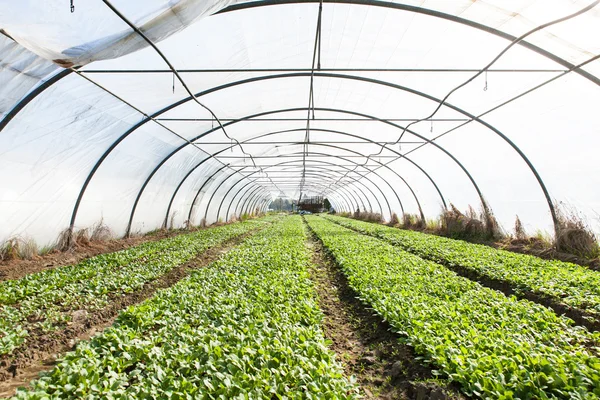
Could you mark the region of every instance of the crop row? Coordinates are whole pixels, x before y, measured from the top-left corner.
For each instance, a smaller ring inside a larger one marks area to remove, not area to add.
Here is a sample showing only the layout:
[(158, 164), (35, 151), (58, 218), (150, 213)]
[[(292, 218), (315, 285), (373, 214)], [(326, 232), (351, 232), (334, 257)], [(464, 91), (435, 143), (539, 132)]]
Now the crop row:
[(113, 297), (139, 290), (144, 284), (159, 277), (175, 267), (184, 263), (200, 253), (229, 239), (243, 234), (264, 224), (264, 222), (249, 221), (235, 224), (212, 228), (144, 244), (122, 251), (95, 256), (75, 265), (67, 266), (32, 274), (17, 280), (0, 282), (0, 354), (8, 354), (24, 343), (32, 330), (39, 329), (43, 332), (51, 331), (69, 321), (74, 310), (97, 310), (106, 305)]
[(600, 317), (600, 273), (575, 264), (541, 259), (537, 257), (495, 249), (490, 247), (413, 231), (402, 230), (381, 225), (332, 216), (326, 216), (330, 219), (342, 225), (385, 240), (425, 259), (451, 266), (458, 266), (486, 277), (507, 282), (518, 291), (527, 291), (552, 299), (557, 302), (593, 315)]
[(356, 397), (356, 385), (342, 376), (342, 368), (326, 345), (320, 326), (322, 314), (318, 308), (312, 283), (308, 277), (309, 256), (304, 245), (305, 234), (299, 217), (289, 217), (259, 232), (209, 266), (195, 271), (187, 278), (170, 288), (159, 292), (152, 298), (121, 313), (114, 325), (88, 342), (80, 342), (75, 351), (67, 354), (54, 370), (33, 383), (30, 392), (20, 389), (15, 397), (21, 399), (64, 398), (171, 398), (268, 399), (281, 398), (346, 399)]
[(418, 257), (377, 238), (366, 236), (319, 217), (306, 217), (308, 223), (334, 257), (363, 301), (371, 306), (396, 329), (423, 359), (437, 368), (436, 373), (460, 384), (466, 394), (490, 398), (510, 399), (515, 398), (597, 398), (600, 394), (600, 360), (597, 356), (599, 335), (589, 333), (585, 328), (571, 326), (573, 321), (555, 314), (548, 309), (535, 303), (506, 296), (463, 277), (440, 265)]

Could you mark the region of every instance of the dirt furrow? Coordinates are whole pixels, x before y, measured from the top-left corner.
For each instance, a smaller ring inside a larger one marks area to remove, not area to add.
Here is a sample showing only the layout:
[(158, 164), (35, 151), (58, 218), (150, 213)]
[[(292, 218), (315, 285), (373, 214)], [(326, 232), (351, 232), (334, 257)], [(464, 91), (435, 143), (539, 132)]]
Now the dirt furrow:
[(401, 336), (396, 334), (391, 326), (371, 309), (360, 301), (356, 292), (350, 287), (346, 278), (331, 256), (329, 256), (318, 238), (307, 225), (310, 238), (306, 245), (312, 250), (314, 267), (311, 271), (311, 278), (315, 283), (320, 307), (325, 315), (323, 326), (326, 337), (333, 343), (329, 346), (338, 356), (348, 375), (353, 375), (362, 388), (366, 399), (464, 399), (455, 387), (435, 379), (430, 368), (419, 363), (411, 347), (401, 343)]

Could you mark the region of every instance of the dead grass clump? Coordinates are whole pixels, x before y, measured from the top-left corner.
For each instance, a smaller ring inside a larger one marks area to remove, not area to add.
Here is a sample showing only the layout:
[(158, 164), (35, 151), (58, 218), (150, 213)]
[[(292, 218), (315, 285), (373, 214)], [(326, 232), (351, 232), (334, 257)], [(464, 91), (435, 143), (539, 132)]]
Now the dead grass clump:
[(490, 209), (485, 204), (481, 213), (477, 213), (473, 207), (469, 206), (467, 210), (464, 214), (451, 203), (450, 208), (441, 212), (440, 219), (441, 223), (440, 234), (454, 238), (477, 242), (501, 239), (505, 236), (499, 224)]
[(440, 219), (432, 218), (425, 220), (425, 228), (428, 232), (437, 233), (440, 231), (441, 227), (441, 223)]
[(524, 227), (517, 214), (514, 227), (514, 234), (516, 239), (520, 241), (523, 241), (527, 239), (527, 235), (525, 231)]
[(351, 216), (355, 219), (364, 221), (368, 222), (381, 223), (383, 222), (383, 218), (381, 214), (380, 213), (368, 212), (367, 211), (361, 212), (357, 209), (357, 211)]
[(18, 254), (19, 258), (26, 260), (30, 260), (38, 256), (38, 247), (36, 243), (33, 239), (29, 238), (19, 240), (18, 250)]
[(555, 247), (557, 251), (572, 254), (582, 258), (591, 259), (597, 258), (600, 254), (600, 249), (597, 237), (581, 215), (571, 208), (569, 208), (563, 203), (556, 207), (558, 222), (558, 229), (555, 241)]
[(443, 234), (449, 237), (460, 239), (473, 239), (477, 237), (483, 237), (485, 234), (484, 224), (476, 218), (476, 214), (473, 208), (471, 206), (464, 215), (457, 207), (450, 203), (450, 207), (448, 210), (444, 210), (440, 216), (441, 222), (441, 230)]
[(5, 241), (0, 247), (0, 260), (5, 261), (21, 259), (26, 260), (31, 260), (40, 254), (36, 243), (33, 239), (24, 237), (14, 237)]
[(75, 244), (81, 246), (89, 246), (90, 244), (90, 238), (88, 229), (80, 229), (79, 231), (75, 232), (74, 239), (75, 237)]
[(5, 261), (11, 260), (18, 259), (18, 248), (19, 244), (16, 238), (10, 238), (3, 243), (0, 247), (0, 260)]
[(388, 223), (389, 226), (395, 226), (399, 225), (399, 221), (398, 217), (396, 213), (393, 213), (391, 216), (390, 221)]
[(56, 244), (56, 249), (60, 251), (66, 251), (74, 247), (74, 236), (72, 228), (67, 228), (60, 232)]
[(90, 232), (89, 239), (92, 242), (103, 242), (111, 240), (114, 236), (112, 231), (108, 226), (104, 224), (103, 220), (101, 220), (90, 228)]
[(422, 230), (425, 228), (425, 222), (419, 215), (407, 213), (404, 213), (403, 216), (401, 225), (403, 229)]

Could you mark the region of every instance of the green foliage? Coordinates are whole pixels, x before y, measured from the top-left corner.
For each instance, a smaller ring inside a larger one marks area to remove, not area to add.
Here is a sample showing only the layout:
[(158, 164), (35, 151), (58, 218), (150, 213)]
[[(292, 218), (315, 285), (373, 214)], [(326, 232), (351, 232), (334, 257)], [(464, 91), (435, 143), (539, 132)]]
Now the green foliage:
[(82, 342), (49, 373), (33, 383), (31, 390), (19, 389), (17, 399), (71, 398), (93, 398), (256, 399), (306, 398), (311, 399), (343, 399), (358, 398), (356, 385), (344, 378), (342, 368), (326, 345), (320, 326), (322, 315), (317, 305), (314, 289), (307, 272), (310, 256), (304, 244), (305, 235), (300, 217), (290, 217), (258, 233), (208, 267), (194, 271), (191, 276), (148, 300), (121, 313), (114, 325), (88, 342)]
[(528, 291), (553, 298), (556, 302), (600, 316), (600, 274), (587, 268), (570, 263), (541, 259), (537, 257), (495, 249), (490, 247), (418, 232), (402, 230), (331, 216), (327, 216), (333, 221), (387, 241), (423, 258), (440, 263), (460, 266), (490, 278), (506, 281), (518, 290)]
[(74, 310), (96, 310), (105, 306), (112, 296), (117, 296), (138, 290), (147, 282), (155, 279), (177, 266), (184, 263), (200, 253), (228, 239), (245, 233), (257, 227), (261, 222), (247, 222), (199, 231), (154, 242), (149, 242), (119, 252), (104, 254), (87, 259), (76, 265), (66, 266), (29, 275), (17, 280), (0, 282), (0, 354), (8, 354), (25, 343), (29, 330), (40, 329), (47, 332), (55, 329), (69, 321)]
[(592, 399), (600, 396), (600, 359), (595, 355), (599, 335), (590, 333), (584, 328), (572, 326), (572, 320), (558, 316), (543, 306), (504, 295), (460, 276), (442, 266), (420, 258), (377, 238), (365, 236), (320, 217), (306, 217), (307, 221), (335, 258), (347, 276), (349, 283), (366, 303), (370, 305), (398, 331), (423, 359), (437, 367), (437, 375), (459, 383), (466, 394), (485, 398), (506, 399), (535, 399), (562, 398)]

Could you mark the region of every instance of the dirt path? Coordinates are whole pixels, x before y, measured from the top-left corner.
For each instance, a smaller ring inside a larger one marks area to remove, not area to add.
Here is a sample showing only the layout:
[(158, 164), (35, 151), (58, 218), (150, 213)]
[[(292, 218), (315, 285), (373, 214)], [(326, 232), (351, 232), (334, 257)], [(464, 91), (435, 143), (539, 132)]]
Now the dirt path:
[(400, 343), (400, 336), (392, 331), (392, 327), (359, 300), (356, 292), (349, 286), (346, 278), (332, 259), (326, 253), (320, 241), (311, 233), (307, 246), (313, 251), (313, 269), (310, 277), (315, 283), (321, 309), (325, 315), (323, 326), (326, 338), (332, 341), (330, 348), (335, 352), (345, 368), (347, 375), (353, 375), (362, 388), (366, 399), (464, 399), (453, 386), (447, 386), (435, 380), (429, 368), (418, 363), (411, 347)]
[(60, 355), (74, 348), (77, 342), (88, 339), (112, 325), (121, 310), (127, 307), (141, 302), (151, 297), (158, 290), (170, 287), (187, 276), (192, 270), (206, 266), (261, 229), (257, 229), (243, 235), (230, 239), (219, 246), (210, 249), (183, 265), (175, 268), (159, 278), (146, 284), (141, 290), (124, 296), (116, 297), (106, 308), (90, 313), (83, 311), (74, 313), (73, 322), (69, 324), (65, 328), (51, 334), (33, 335), (27, 340), (27, 347), (16, 351), (10, 355), (0, 358), (0, 397), (8, 397), (14, 394), (18, 387), (27, 385), (30, 381), (38, 377), (38, 373), (52, 369)]

